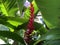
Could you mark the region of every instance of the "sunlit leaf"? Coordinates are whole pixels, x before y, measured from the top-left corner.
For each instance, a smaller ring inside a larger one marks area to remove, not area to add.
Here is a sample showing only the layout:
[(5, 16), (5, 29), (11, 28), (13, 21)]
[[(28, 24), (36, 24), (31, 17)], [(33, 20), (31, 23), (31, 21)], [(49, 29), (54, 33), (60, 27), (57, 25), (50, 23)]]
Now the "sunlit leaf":
[(8, 16), (12, 16), (16, 15), (16, 11), (18, 10), (16, 2), (16, 0), (0, 0), (0, 7), (3, 14), (7, 16), (10, 15)]

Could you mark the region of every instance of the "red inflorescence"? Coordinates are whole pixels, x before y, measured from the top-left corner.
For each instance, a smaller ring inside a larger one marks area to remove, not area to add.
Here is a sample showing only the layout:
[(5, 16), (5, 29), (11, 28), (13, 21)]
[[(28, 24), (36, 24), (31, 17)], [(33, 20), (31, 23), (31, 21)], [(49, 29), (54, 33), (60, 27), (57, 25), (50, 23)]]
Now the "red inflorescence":
[(30, 34), (33, 32), (34, 28), (34, 8), (32, 3), (30, 6), (30, 17), (29, 22), (27, 26), (27, 31), (25, 32), (24, 39), (26, 42), (27, 43), (29, 43), (31, 41)]

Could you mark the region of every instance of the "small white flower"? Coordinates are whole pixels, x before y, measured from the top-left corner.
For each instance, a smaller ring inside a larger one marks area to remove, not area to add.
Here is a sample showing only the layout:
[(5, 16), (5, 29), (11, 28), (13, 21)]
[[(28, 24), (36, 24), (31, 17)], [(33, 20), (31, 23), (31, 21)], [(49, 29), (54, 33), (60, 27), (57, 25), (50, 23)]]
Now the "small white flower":
[(26, 8), (30, 6), (30, 2), (27, 0), (26, 1), (24, 4), (24, 5)]

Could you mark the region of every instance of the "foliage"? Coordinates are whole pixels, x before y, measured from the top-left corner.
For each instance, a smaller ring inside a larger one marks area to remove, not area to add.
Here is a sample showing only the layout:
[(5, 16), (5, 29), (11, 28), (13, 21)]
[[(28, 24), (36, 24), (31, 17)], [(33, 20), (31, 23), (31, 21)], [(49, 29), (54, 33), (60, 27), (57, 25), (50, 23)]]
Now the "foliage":
[[(33, 2), (34, 7), (34, 11), (35, 17), (36, 18), (38, 11), (41, 11), (44, 22), (47, 27), (45, 27), (40, 23), (34, 22), (34, 25), (35, 29), (32, 33), (31, 35), (32, 39), (32, 43), (31, 41), (29, 45), (41, 45), (39, 44), (44, 45), (59, 45), (60, 43), (60, 23), (59, 25), (60, 21), (60, 15), (59, 17), (60, 12), (59, 14), (60, 10), (59, 12), (60, 7), (59, 9), (60, 4), (59, 0), (27, 0), (30, 1), (32, 4)], [(25, 30), (26, 32), (28, 22), (29, 20), (30, 15), (30, 11), (29, 7), (27, 8), (24, 7), (24, 2), (26, 1), (22, 0), (0, 0), (0, 37), (1, 39), (6, 40), (4, 38), (7, 37), (8, 39), (12, 39), (16, 42), (18, 42), (18, 45), (20, 45), (21, 42), (21, 45), (26, 45), (25, 41), (24, 40), (24, 35), (23, 37)], [(17, 13), (19, 10), (20, 14), (17, 14)], [(49, 29), (47, 29), (48, 26)], [(24, 11), (24, 16), (23, 14)], [(1, 36), (3, 37), (2, 39)]]

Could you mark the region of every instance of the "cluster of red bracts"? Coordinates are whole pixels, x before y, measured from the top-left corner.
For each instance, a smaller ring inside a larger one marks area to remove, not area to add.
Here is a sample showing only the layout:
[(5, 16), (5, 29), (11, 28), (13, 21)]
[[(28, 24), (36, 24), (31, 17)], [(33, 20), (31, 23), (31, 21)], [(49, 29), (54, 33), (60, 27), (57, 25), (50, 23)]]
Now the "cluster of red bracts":
[(29, 43), (31, 40), (30, 34), (33, 32), (34, 28), (34, 8), (32, 3), (30, 6), (30, 17), (29, 22), (27, 26), (27, 30), (24, 35), (24, 40), (27, 42), (25, 43)]

